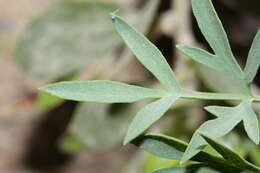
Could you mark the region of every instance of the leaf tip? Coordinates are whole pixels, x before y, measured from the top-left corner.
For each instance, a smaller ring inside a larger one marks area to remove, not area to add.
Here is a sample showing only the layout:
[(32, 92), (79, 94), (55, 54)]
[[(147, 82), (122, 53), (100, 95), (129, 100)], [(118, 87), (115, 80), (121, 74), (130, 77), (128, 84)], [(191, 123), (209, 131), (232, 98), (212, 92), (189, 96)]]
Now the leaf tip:
[(114, 21), (117, 16), (117, 14), (120, 10), (120, 8), (119, 8), (114, 11), (110, 13), (109, 13), (111, 17), (112, 21)]
[(42, 86), (38, 88), (37, 89), (42, 92), (48, 92), (48, 88), (45, 84), (45, 86)]
[(131, 142), (139, 136), (134, 134), (129, 133), (130, 131), (129, 129), (128, 132), (124, 139), (123, 144), (124, 146)]
[(128, 138), (125, 138), (123, 142), (123, 146), (127, 145), (130, 141)]

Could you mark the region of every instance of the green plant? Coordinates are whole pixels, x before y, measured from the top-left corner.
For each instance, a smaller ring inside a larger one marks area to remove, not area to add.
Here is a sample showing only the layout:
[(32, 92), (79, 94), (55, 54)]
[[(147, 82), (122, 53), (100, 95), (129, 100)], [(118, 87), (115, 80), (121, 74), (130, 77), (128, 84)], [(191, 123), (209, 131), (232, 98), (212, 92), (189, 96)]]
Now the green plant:
[[(213, 54), (198, 48), (180, 45), (176, 47), (190, 58), (198, 62), (225, 74), (234, 83), (240, 86), (240, 93), (211, 93), (194, 91), (183, 88), (178, 82), (172, 70), (159, 50), (148, 40), (120, 17), (113, 13), (111, 15), (114, 26), (118, 33), (137, 58), (162, 84), (165, 89), (152, 89), (111, 81), (102, 80), (90, 81), (82, 81), (60, 82), (42, 87), (41, 90), (62, 98), (79, 101), (107, 103), (129, 103), (149, 98), (157, 98), (159, 99), (143, 107), (137, 114), (130, 125), (126, 136), (124, 140), (124, 144), (131, 142), (144, 150), (161, 157), (170, 159), (179, 160), (183, 163), (189, 160), (197, 161), (202, 163), (189, 166), (178, 167), (156, 171), (157, 173), (172, 172), (176, 171), (183, 172), (191, 171), (196, 172), (260, 172), (259, 168), (243, 159), (238, 154), (215, 141), (220, 137), (225, 135), (233, 129), (241, 120), (249, 137), (255, 144), (259, 144), (259, 129), (257, 116), (252, 108), (252, 102), (260, 102), (260, 97), (256, 95), (252, 92), (250, 87), (260, 65), (260, 32), (258, 32), (253, 42), (244, 70), (243, 71), (235, 59), (231, 50), (226, 34), (210, 0), (192, 0), (192, 8), (200, 29), (214, 52)], [(149, 134), (142, 135), (148, 128), (163, 116), (176, 100), (181, 98), (186, 99), (233, 100), (239, 102), (236, 107), (212, 106), (205, 107), (206, 110), (217, 117), (216, 119), (207, 121), (198, 128), (194, 134), (189, 144), (174, 138), (163, 135)], [(213, 156), (202, 151), (208, 145), (212, 146), (222, 157)]]

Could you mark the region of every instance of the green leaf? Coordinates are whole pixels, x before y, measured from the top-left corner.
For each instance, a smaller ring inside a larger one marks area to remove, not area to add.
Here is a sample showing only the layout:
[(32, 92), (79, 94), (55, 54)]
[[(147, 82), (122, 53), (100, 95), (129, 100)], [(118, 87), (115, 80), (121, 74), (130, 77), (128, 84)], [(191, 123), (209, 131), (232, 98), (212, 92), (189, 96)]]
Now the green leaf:
[(145, 157), (144, 167), (144, 171), (145, 173), (149, 173), (153, 171), (167, 167), (170, 167), (179, 165), (179, 161), (175, 160), (172, 160), (159, 157), (156, 156), (151, 154), (146, 154)]
[(250, 145), (250, 146), (246, 148), (248, 150), (249, 147), (249, 155), (251, 161), (252, 159), (253, 164), (254, 162), (259, 168), (260, 166), (260, 153), (259, 146), (254, 145)]
[[(188, 144), (182, 141), (175, 138), (164, 135), (156, 134), (146, 134), (140, 136), (131, 142), (134, 144), (145, 151), (162, 158), (177, 160), (180, 160), (184, 152), (188, 145)], [(224, 168), (224, 166), (228, 167), (230, 166), (226, 164), (222, 158), (216, 157), (204, 152), (200, 151), (197, 155), (191, 158), (191, 160), (195, 161), (208, 163), (211, 164), (221, 164)]]
[(59, 148), (64, 152), (70, 154), (75, 154), (80, 152), (86, 148), (86, 145), (74, 135), (68, 134), (64, 136), (59, 140)]
[(201, 125), (199, 129), (196, 131), (191, 140), (181, 160), (186, 161), (193, 157), (195, 155), (205, 147), (207, 143), (199, 134), (200, 133), (205, 134), (214, 138), (217, 138), (223, 136), (229, 132), (242, 120), (241, 113), (241, 105), (235, 107), (210, 106), (205, 108), (207, 111), (217, 116), (219, 118), (212, 120), (210, 120)]
[(120, 102), (122, 103), (133, 102), (144, 99), (149, 98), (159, 98), (164, 96), (167, 94), (165, 91), (161, 90), (145, 88), (137, 86), (131, 85), (126, 84), (118, 82), (102, 80), (98, 80), (94, 81), (80, 81), (60, 82), (44, 86), (39, 89), (53, 95), (66, 99), (74, 100), (79, 101), (96, 102), (105, 103), (116, 103)]
[(260, 137), (259, 130), (259, 122), (255, 113), (252, 108), (252, 100), (248, 100), (243, 102), (243, 115), (242, 113), (244, 127), (249, 137), (252, 141), (258, 145), (259, 143), (259, 135)]
[[(224, 74), (221, 72), (214, 70), (213, 69), (203, 65), (198, 64), (194, 64), (197, 72), (198, 72), (198, 76), (205, 86), (211, 91), (221, 93), (232, 93), (236, 94), (241, 92), (242, 88), (241, 86), (236, 84), (231, 80)], [(221, 79), (221, 82), (216, 82), (216, 79)]]
[(260, 168), (257, 167), (240, 157), (238, 154), (224, 146), (215, 141), (211, 138), (205, 135), (201, 134), (201, 135), (209, 144), (210, 145), (218, 152), (222, 155), (225, 160), (235, 167), (243, 170), (247, 170), (255, 172), (260, 172)]
[(227, 36), (214, 8), (212, 3), (211, 0), (192, 0), (192, 4), (193, 12), (194, 14), (200, 29), (203, 34), (213, 50), (217, 57), (215, 57), (221, 59), (222, 63), (222, 64), (226, 66), (225, 69), (229, 70), (233, 72), (228, 74), (237, 82), (243, 82), (242, 77), (243, 73), (240, 67), (234, 57), (232, 52), (228, 41)]
[(185, 46), (177, 46), (177, 48), (187, 56), (192, 59), (198, 62), (214, 69), (225, 74), (225, 75), (229, 76), (231, 75), (233, 79), (236, 79), (237, 77), (236, 73), (235, 73), (233, 68), (230, 68), (230, 67), (224, 60), (220, 58), (216, 55), (213, 55), (206, 51), (195, 47)]
[[(170, 159), (175, 159), (180, 160), (181, 156), (185, 150), (188, 144), (175, 138), (164, 135), (152, 134), (145, 134), (147, 135), (142, 135), (135, 139), (132, 143), (144, 150), (159, 157)], [(233, 172), (235, 173), (240, 172), (241, 168), (243, 171), (243, 168), (237, 166), (232, 162), (229, 161), (231, 160), (226, 160), (222, 158), (216, 157), (202, 151), (201, 151), (190, 160), (200, 162), (204, 164), (207, 164), (207, 166), (213, 167), (218, 170), (225, 173), (228, 172)], [(178, 169), (176, 168), (171, 168), (169, 171), (172, 169)], [(163, 169), (163, 171), (165, 171), (169, 169)], [(248, 162), (245, 163), (248, 164)]]
[(133, 115), (134, 115), (135, 111), (134, 107), (129, 104), (109, 104), (87, 103), (81, 103), (76, 109), (74, 116), (69, 125), (68, 129), (68, 133), (75, 136), (85, 144), (88, 148), (93, 149), (105, 149), (113, 147), (121, 142), (127, 130), (127, 124), (129, 124)]
[(250, 50), (249, 53), (246, 65), (244, 70), (245, 76), (245, 80), (248, 82), (246, 83), (251, 83), (253, 80), (255, 76), (260, 65), (260, 29), (257, 33), (253, 42)]
[(176, 160), (180, 160), (188, 144), (180, 140), (165, 135), (151, 134), (146, 134), (140, 136), (131, 142), (140, 148), (145, 151), (153, 154), (160, 157), (170, 159)]
[(137, 137), (150, 127), (150, 126), (162, 117), (171, 106), (175, 100), (176, 100), (180, 97), (179, 96), (172, 94), (174, 95), (166, 96), (158, 100), (147, 105), (140, 110), (137, 114), (132, 121), (130, 125), (126, 136), (124, 140), (124, 144), (126, 144), (128, 143)]
[(26, 29), (22, 35), (15, 53), (15, 58), (18, 63), (26, 72), (35, 77), (44, 79), (55, 80), (79, 71), (89, 63), (97, 58), (109, 57), (114, 54), (120, 44), (122, 43), (113, 30), (113, 26), (109, 19), (108, 13), (118, 8), (118, 6), (114, 4), (102, 2), (80, 2), (64, 1), (53, 5), (43, 14), (35, 19)]
[[(247, 133), (250, 139), (257, 144), (259, 144), (259, 131), (258, 122), (259, 124), (257, 117), (255, 113), (252, 109), (252, 100), (244, 100), (242, 103), (237, 106), (232, 108), (228, 107), (212, 106), (206, 107), (206, 110), (211, 113), (221, 118), (225, 119), (228, 117), (234, 117), (234, 123), (228, 121), (230, 120), (226, 120), (226, 122), (222, 122), (228, 126), (228, 124), (231, 125), (232, 128), (232, 123), (234, 126), (237, 120), (237, 123), (243, 120), (244, 126)], [(217, 137), (217, 135), (213, 133), (215, 132), (209, 132), (213, 135), (208, 134), (206, 135), (214, 136), (212, 137)], [(223, 129), (218, 129), (218, 133), (222, 131)], [(230, 121), (232, 121), (231, 118)]]
[[(139, 11), (134, 14), (137, 19), (136, 26), (136, 27), (139, 31), (145, 35), (148, 33), (151, 26), (155, 18), (158, 8), (160, 4), (160, 0), (151, 0), (153, 1), (148, 1), (146, 2), (144, 7)], [(131, 12), (132, 14), (134, 13), (132, 12)]]
[(194, 164), (186, 166), (182, 166), (167, 168), (162, 169), (152, 172), (155, 173), (228, 173), (242, 173), (242, 171), (232, 168), (221, 168), (219, 165), (219, 168), (214, 167), (214, 168), (209, 166), (206, 164)]
[(178, 90), (181, 88), (180, 87), (173, 72), (165, 59), (162, 54), (151, 42), (135, 29), (127, 23), (120, 17), (115, 15), (116, 14), (112, 14), (112, 20), (116, 30), (134, 54), (139, 61), (169, 90)]
[(36, 105), (39, 110), (42, 111), (49, 110), (61, 104), (64, 100), (62, 99), (47, 93), (41, 92), (40, 92), (37, 97)]
[(224, 71), (223, 69), (219, 69), (224, 67), (219, 67), (219, 65), (225, 63), (219, 59), (219, 58), (212, 54), (202, 49), (195, 47), (188, 46), (182, 45), (177, 45), (176, 47), (182, 52), (190, 58), (200, 63), (210, 67), (214, 69), (218, 69), (219, 71)]

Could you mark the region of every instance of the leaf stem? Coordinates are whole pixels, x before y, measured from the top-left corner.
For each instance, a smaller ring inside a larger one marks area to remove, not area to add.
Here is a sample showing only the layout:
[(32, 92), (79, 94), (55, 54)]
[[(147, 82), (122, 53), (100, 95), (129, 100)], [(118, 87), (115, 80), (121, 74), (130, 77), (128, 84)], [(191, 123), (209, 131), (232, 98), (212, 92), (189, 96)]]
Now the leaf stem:
[(260, 98), (252, 97), (248, 95), (233, 93), (219, 93), (201, 92), (195, 91), (184, 89), (183, 88), (181, 95), (182, 98), (196, 99), (213, 100), (241, 100), (252, 99), (256, 101), (260, 101)]

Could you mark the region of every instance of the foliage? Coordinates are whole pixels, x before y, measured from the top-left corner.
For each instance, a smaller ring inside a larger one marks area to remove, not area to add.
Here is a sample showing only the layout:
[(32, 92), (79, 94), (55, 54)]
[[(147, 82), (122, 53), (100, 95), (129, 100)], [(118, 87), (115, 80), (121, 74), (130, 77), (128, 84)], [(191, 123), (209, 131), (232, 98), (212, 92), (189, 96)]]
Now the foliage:
[[(126, 136), (124, 140), (124, 144), (131, 142), (143, 149), (158, 156), (183, 162), (190, 160), (201, 162), (203, 164), (196, 164), (186, 167), (178, 167), (155, 171), (159, 173), (178, 172), (218, 172), (260, 172), (260, 168), (253, 165), (242, 158), (236, 153), (218, 142), (217, 138), (224, 136), (234, 128), (239, 122), (243, 122), (244, 128), (250, 138), (255, 144), (259, 145), (259, 127), (257, 117), (252, 107), (252, 102), (260, 102), (260, 97), (256, 95), (252, 92), (250, 87), (260, 64), (259, 53), (260, 39), (260, 32), (257, 33), (249, 53), (245, 69), (243, 71), (235, 59), (230, 47), (225, 31), (213, 7), (211, 0), (192, 0), (192, 9), (200, 29), (206, 39), (214, 52), (210, 53), (205, 50), (193, 47), (181, 45), (177, 46), (178, 49), (190, 58), (215, 70), (227, 76), (232, 83), (239, 86), (239, 92), (235, 93), (212, 93), (193, 91), (181, 87), (175, 75), (160, 51), (146, 38), (133, 27), (120, 17), (113, 13), (111, 15), (114, 27), (118, 33), (136, 57), (161, 83), (165, 89), (151, 89), (110, 81), (86, 81), (64, 82), (52, 84), (42, 87), (41, 90), (62, 98), (81, 101), (107, 103), (132, 102), (148, 98), (157, 98), (159, 99), (143, 107), (136, 115), (131, 123)], [(215, 106), (208, 106), (204, 109), (218, 118), (207, 121), (198, 128), (194, 134), (189, 144), (187, 144), (177, 139), (160, 135), (142, 135), (148, 128), (163, 116), (176, 100), (181, 98), (185, 99), (214, 100), (219, 100), (238, 101), (237, 105), (233, 107)], [(222, 157), (213, 156), (202, 151), (208, 145), (212, 146)]]
[[(18, 63), (24, 70), (26, 72), (35, 77), (51, 80), (56, 80), (76, 72), (79, 72), (85, 65), (98, 58), (101, 58), (113, 53), (117, 49), (121, 42), (113, 31), (113, 27), (109, 21), (107, 15), (110, 12), (119, 7), (115, 4), (102, 2), (81, 2), (65, 1), (54, 5), (43, 14), (35, 19), (26, 29), (21, 38), (16, 49), (15, 58)], [(95, 40), (95, 44), (93, 44), (93, 40)], [(97, 10), (99, 14), (96, 15)]]

